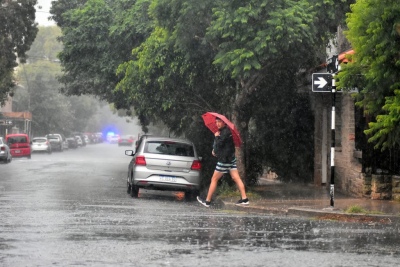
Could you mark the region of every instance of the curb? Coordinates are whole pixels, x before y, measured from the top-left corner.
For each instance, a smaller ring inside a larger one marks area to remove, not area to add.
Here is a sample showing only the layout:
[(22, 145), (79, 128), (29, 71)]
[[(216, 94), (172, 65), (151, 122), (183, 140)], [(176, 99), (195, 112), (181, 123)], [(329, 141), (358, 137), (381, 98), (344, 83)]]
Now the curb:
[(400, 216), (393, 215), (387, 214), (375, 214), (353, 213), (345, 213), (339, 210), (332, 210), (330, 211), (326, 209), (322, 210), (306, 208), (288, 208), (288, 215), (302, 216), (309, 217), (315, 217), (319, 218), (323, 217), (327, 217), (329, 216), (334, 218), (335, 216), (337, 217), (357, 220), (358, 221), (362, 220), (367, 221), (375, 221), (395, 223), (400, 223)]
[(233, 203), (229, 203), (223, 202), (223, 209), (247, 212), (248, 213), (255, 213), (277, 215), (287, 215), (287, 216), (315, 218), (319, 219), (336, 220), (338, 219), (348, 221), (380, 222), (381, 223), (400, 223), (400, 216), (393, 215), (387, 214), (372, 214), (350, 213), (345, 213), (338, 209), (332, 209), (328, 208), (320, 209), (315, 209), (307, 207), (298, 207), (282, 208), (272, 207), (250, 206), (237, 206)]

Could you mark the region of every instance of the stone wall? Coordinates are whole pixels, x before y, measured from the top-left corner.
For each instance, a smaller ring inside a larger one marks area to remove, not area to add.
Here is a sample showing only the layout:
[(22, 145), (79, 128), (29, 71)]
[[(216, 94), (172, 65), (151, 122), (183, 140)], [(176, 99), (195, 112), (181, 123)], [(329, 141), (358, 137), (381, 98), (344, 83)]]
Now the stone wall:
[(369, 174), (363, 173), (364, 184), (363, 187), (363, 197), (369, 197), (371, 196), (372, 188), (372, 183), (371, 185), (372, 180), (372, 176)]
[(400, 201), (400, 176), (392, 176), (392, 199), (396, 201)]
[(392, 176), (390, 175), (382, 175), (372, 174), (371, 187), (371, 199), (380, 200), (390, 200), (392, 197)]

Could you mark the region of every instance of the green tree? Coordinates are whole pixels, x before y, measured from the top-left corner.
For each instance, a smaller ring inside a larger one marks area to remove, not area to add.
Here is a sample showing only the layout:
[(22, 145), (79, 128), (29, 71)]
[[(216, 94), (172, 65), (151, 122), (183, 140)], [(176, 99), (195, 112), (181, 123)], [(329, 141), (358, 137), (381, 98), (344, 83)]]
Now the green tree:
[[(61, 86), (56, 77), (61, 75), (61, 67), (55, 56), (62, 50), (62, 45), (56, 40), (61, 32), (59, 27), (39, 27), (39, 31), (35, 40), (27, 54), (29, 59), (27, 64), (23, 64), (18, 70), (16, 76), (20, 86), (15, 89), (15, 94), (13, 100), (13, 107), (14, 111), (27, 111), (31, 112), (33, 117), (32, 124), (32, 131), (35, 136), (44, 135), (50, 132), (58, 132), (68, 135), (73, 132), (84, 131), (88, 130), (89, 124), (95, 116), (99, 106), (99, 101), (90, 96), (69, 97), (59, 92)], [(97, 129), (93, 127), (89, 130), (99, 130), (99, 124)]]
[(50, 11), (51, 15), (51, 19), (55, 21), (57, 25), (58, 26), (62, 28), (63, 27), (68, 25), (68, 20), (65, 20), (65, 18), (68, 14), (71, 11), (84, 5), (87, 1), (88, 0), (58, 0), (56, 1), (52, 1)]
[[(330, 37), (342, 19), (350, 1), (342, 0), (309, 0), (293, 1), (289, 0), (215, 1), (208, 0), (200, 1), (188, 0), (108, 1), (92, 0), (75, 2), (73, 9), (66, 9), (57, 16), (62, 19), (64, 49), (60, 58), (64, 68), (65, 87), (70, 94), (89, 93), (99, 95), (108, 94), (107, 100), (114, 103), (116, 107), (133, 107), (143, 126), (161, 120), (174, 134), (190, 136), (202, 150), (201, 155), (207, 160), (212, 134), (203, 126), (200, 114), (212, 110), (229, 115), (239, 127), (245, 142), (242, 157), (248, 167), (253, 168), (254, 164), (275, 163), (283, 171), (295, 173), (307, 165), (312, 154), (312, 122), (310, 106), (306, 99), (297, 92), (306, 71), (325, 60), (324, 49)], [(96, 76), (88, 62), (103, 73)], [(121, 50), (117, 40), (129, 40)], [(94, 76), (98, 84), (94, 87), (90, 82)], [(276, 142), (271, 137), (281, 138), (282, 142)], [(117, 78), (113, 76), (118, 65)], [(110, 50), (109, 42), (115, 45)], [(113, 85), (118, 87), (111, 93)], [(271, 106), (275, 102), (281, 106)], [(94, 37), (99, 41), (93, 44)], [(91, 52), (86, 56), (87, 48)]]
[(21, 85), (16, 92), (13, 99), (13, 110), (17, 112), (28, 111), (32, 113), (32, 131), (33, 135), (44, 135), (51, 132), (59, 132), (65, 134), (71, 128), (74, 117), (70, 107), (70, 103), (66, 97), (58, 92), (59, 84), (55, 77), (60, 71), (60, 66), (46, 60), (42, 60), (32, 64), (24, 64), (16, 75)]
[(350, 42), (355, 52), (351, 61), (342, 70), (339, 74), (339, 81), (338, 86), (341, 88), (357, 88), (361, 91), (357, 96), (357, 105), (363, 109), (365, 114), (374, 119), (369, 123), (369, 127), (365, 132), (369, 137), (369, 142), (374, 143), (376, 148), (380, 148), (383, 150), (400, 145), (400, 58), (399, 54), (400, 50), (400, 3), (395, 1), (363, 0), (355, 3), (351, 8), (351, 13), (348, 14), (347, 21), (348, 29), (346, 36)]
[(64, 70), (59, 80), (64, 85), (61, 91), (67, 95), (77, 95), (88, 94), (95, 95), (114, 104), (119, 108), (130, 108), (123, 96), (113, 90), (119, 79), (116, 74), (116, 70), (119, 64), (130, 58), (132, 48), (141, 43), (149, 33), (149, 25), (145, 9), (151, 2), (146, 0), (136, 1), (132, 0), (120, 1), (88, 0), (90, 1), (76, 1), (71, 3), (67, 1), (57, 1), (52, 8), (53, 19), (61, 26), (63, 35), (60, 39), (65, 46), (59, 55)]
[[(268, 115), (264, 112), (273, 98), (281, 98), (283, 103), (280, 110), (289, 110), (297, 93), (298, 73), (317, 64), (316, 55), (327, 41), (330, 34), (327, 30), (341, 19), (336, 17), (334, 1), (325, 1), (323, 5), (309, 1), (252, 1), (244, 3), (240, 1), (186, 1), (182, 0), (168, 1), (158, 0), (153, 3), (151, 11), (157, 26), (151, 35), (142, 46), (134, 51), (135, 59), (121, 66), (119, 70), (126, 73), (118, 88), (131, 97), (136, 109), (142, 109), (143, 113), (169, 121), (168, 126), (176, 130), (179, 125), (188, 130), (191, 124), (190, 119), (198, 116), (203, 112), (213, 110), (229, 115), (239, 127), (245, 143), (241, 161), (246, 161), (248, 168), (254, 168), (251, 158), (254, 141), (248, 137), (250, 120), (256, 118), (255, 125), (260, 126)], [(310, 108), (306, 105), (303, 110), (304, 114), (298, 113), (285, 123), (272, 123), (267, 126), (276, 131), (277, 125), (284, 127), (289, 133), (294, 120), (301, 121), (303, 117), (310, 119)], [(297, 151), (292, 147), (281, 144), (276, 149), (281, 155), (274, 154), (269, 156), (289, 157)], [(317, 15), (322, 14), (322, 7), (333, 21), (329, 25), (321, 24)], [(257, 140), (256, 146), (264, 146), (265, 142), (271, 145), (275, 142), (264, 136), (264, 140)], [(310, 155), (312, 142), (308, 141), (309, 147), (296, 150)], [(194, 104), (186, 106), (186, 112), (178, 108), (182, 102)], [(308, 126), (308, 131), (303, 132), (309, 141), (312, 128)], [(205, 105), (195, 100), (206, 99), (209, 103)], [(283, 170), (288, 166), (281, 160)], [(293, 163), (293, 170), (300, 165)], [(254, 128), (263, 131), (262, 126)], [(261, 157), (266, 154), (256, 154)], [(260, 112), (254, 108), (261, 108)], [(256, 117), (255, 114), (264, 114)], [(306, 125), (310, 125), (309, 119)], [(280, 120), (285, 121), (282, 116)]]
[(51, 26), (53, 27), (38, 27), (39, 30), (34, 42), (32, 44), (30, 49), (28, 53), (29, 63), (34, 63), (41, 60), (48, 60), (54, 62), (58, 62), (58, 53), (63, 50), (63, 46), (61, 42), (57, 41), (57, 39), (61, 34), (61, 29), (58, 27)]
[(0, 60), (0, 106), (6, 100), (9, 93), (15, 85), (14, 76), (14, 68), (18, 65), (17, 58), (23, 63), (26, 59), (26, 51), (28, 51), (37, 33), (37, 26), (35, 22), (35, 8), (36, 0), (1, 0), (0, 3)]

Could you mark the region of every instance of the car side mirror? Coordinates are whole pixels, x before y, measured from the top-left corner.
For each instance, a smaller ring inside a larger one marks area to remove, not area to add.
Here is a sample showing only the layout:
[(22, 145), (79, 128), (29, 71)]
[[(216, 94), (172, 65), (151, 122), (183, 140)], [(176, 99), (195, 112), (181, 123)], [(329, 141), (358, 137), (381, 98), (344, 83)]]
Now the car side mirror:
[(135, 154), (133, 150), (125, 150), (125, 155), (130, 156), (134, 156)]

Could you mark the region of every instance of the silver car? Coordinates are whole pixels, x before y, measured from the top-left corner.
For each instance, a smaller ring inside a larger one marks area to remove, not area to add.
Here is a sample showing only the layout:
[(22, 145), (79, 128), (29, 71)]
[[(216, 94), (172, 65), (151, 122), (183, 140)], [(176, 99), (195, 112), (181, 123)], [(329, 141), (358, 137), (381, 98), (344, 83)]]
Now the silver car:
[(52, 152), (51, 144), (50, 144), (49, 140), (45, 137), (36, 137), (32, 139), (32, 141), (31, 148), (32, 152), (45, 152), (51, 154)]
[(12, 161), (12, 156), (9, 147), (4, 141), (3, 137), (0, 137), (0, 161), (2, 161), (6, 163), (8, 163)]
[(193, 143), (185, 139), (158, 137), (143, 135), (137, 143), (136, 151), (130, 150), (125, 150), (125, 155), (132, 156), (128, 169), (127, 184), (127, 192), (133, 197), (138, 197), (139, 189), (141, 188), (157, 190), (185, 191), (185, 199), (192, 200), (198, 195), (200, 186), (201, 160), (198, 156), (195, 147)]

